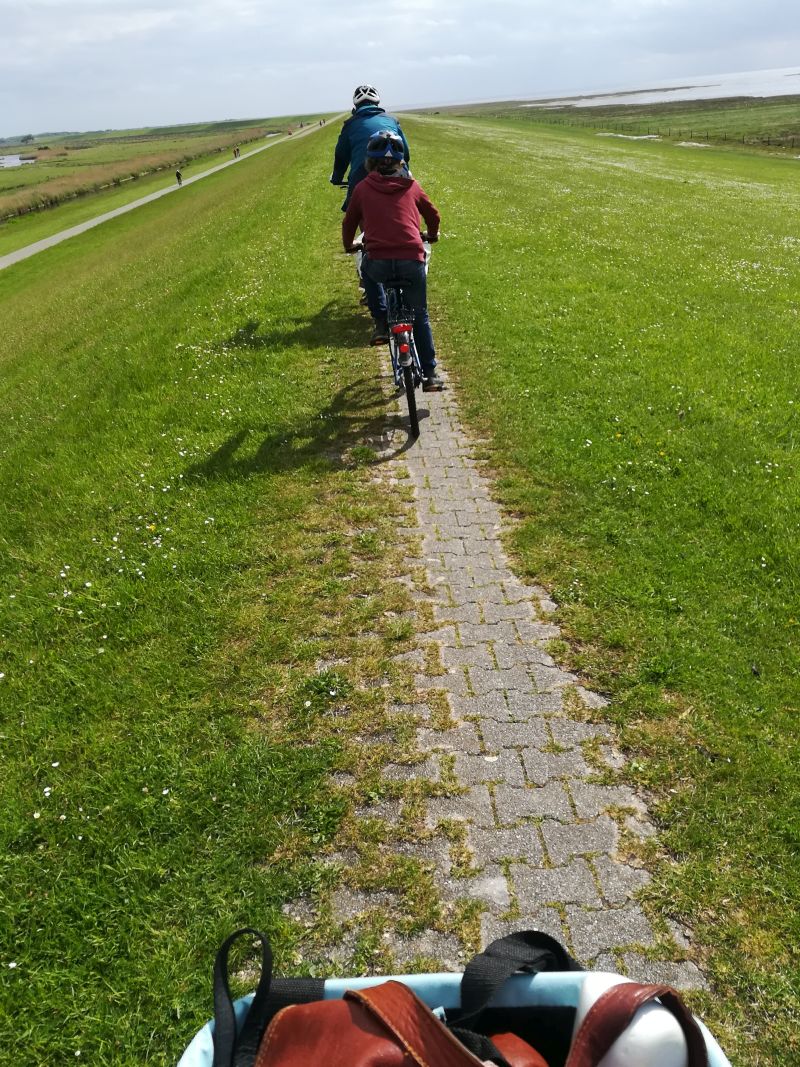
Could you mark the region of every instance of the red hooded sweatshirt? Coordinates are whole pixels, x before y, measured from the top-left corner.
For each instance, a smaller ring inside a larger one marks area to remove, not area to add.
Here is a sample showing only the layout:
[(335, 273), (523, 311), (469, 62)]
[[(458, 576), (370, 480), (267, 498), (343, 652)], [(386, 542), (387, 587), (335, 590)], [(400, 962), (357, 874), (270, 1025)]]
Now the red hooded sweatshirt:
[(370, 259), (424, 260), (424, 250), (420, 233), (420, 215), (424, 218), (430, 237), (438, 236), (440, 215), (422, 188), (413, 178), (385, 176), (373, 171), (354, 188), (342, 225), (342, 236), (345, 249), (351, 247), (359, 224), (366, 235), (367, 251)]

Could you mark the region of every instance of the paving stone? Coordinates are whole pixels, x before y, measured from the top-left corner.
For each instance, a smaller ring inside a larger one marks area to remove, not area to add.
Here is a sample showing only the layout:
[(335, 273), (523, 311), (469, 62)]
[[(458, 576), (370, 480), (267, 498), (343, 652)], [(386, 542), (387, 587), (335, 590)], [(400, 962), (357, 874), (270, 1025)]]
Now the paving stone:
[(639, 906), (631, 904), (619, 909), (588, 910), (570, 905), (567, 909), (568, 924), (578, 960), (589, 960), (602, 951), (610, 951), (625, 945), (652, 945), (654, 941), (652, 927)]
[(475, 724), (467, 722), (461, 722), (456, 728), (442, 731), (426, 728), (417, 729), (417, 745), (421, 751), (442, 750), (446, 752), (465, 752), (480, 753), (482, 748)]
[(505, 695), (499, 691), (495, 691), (477, 696), (465, 696), (458, 694), (448, 694), (448, 698), (452, 711), (458, 718), (475, 716), (492, 720), (507, 721), (511, 718)]
[(399, 821), (401, 814), (401, 805), (399, 800), (390, 798), (380, 800), (355, 807), (354, 811), (355, 817), (381, 820), (391, 825)]
[(355, 890), (345, 887), (340, 887), (331, 894), (331, 904), (333, 916), (336, 922), (347, 922), (375, 907), (391, 908), (397, 905), (398, 899), (397, 895), (388, 891), (371, 891)]
[(631, 808), (640, 814), (644, 814), (644, 806), (642, 802), (630, 788), (625, 786), (602, 786), (579, 781), (570, 782), (570, 790), (579, 817), (583, 819), (591, 818), (606, 811), (610, 808), (619, 807)]
[[(392, 477), (392, 462), (409, 470), (417, 502), (397, 520), (422, 542), (423, 559), (409, 559), (406, 583), (414, 596), (431, 604), (438, 625), (426, 638), (439, 643), (448, 674), (428, 677), (418, 672), (416, 681), (422, 689), (444, 690), (458, 726), (441, 732), (424, 725), (416, 731), (420, 750), (455, 754), (455, 773), (471, 786), (464, 795), (428, 799), (427, 824), (433, 828), (440, 817), (464, 820), (476, 864), (485, 867), (477, 878), (451, 880), (450, 844), (440, 835), (403, 843), (395, 849), (429, 864), (448, 899), (466, 896), (488, 906), (480, 921), (483, 943), (514, 930), (539, 927), (561, 941), (569, 934), (577, 956), (596, 965), (693, 989), (703, 976), (692, 964), (650, 963), (634, 947), (654, 944), (653, 930), (640, 908), (629, 899), (647, 875), (637, 868), (614, 862), (619, 834), (616, 822), (604, 813), (610, 808), (630, 808), (637, 816), (625, 820), (630, 832), (641, 838), (655, 833), (642, 802), (627, 785), (600, 786), (582, 779), (592, 774), (580, 748), (585, 740), (602, 740), (601, 755), (615, 770), (625, 765), (605, 724), (574, 722), (564, 704), (564, 689), (573, 687), (586, 708), (605, 708), (607, 698), (584, 688), (576, 674), (562, 669), (543, 647), (561, 632), (547, 617), (558, 609), (543, 587), (526, 584), (513, 574), (500, 539), (503, 520), (460, 425), (454, 394), (446, 394), (429, 403), (424, 434), (415, 448), (397, 457), (406, 436), (394, 430), (381, 438), (392, 457), (386, 469)], [(455, 938), (432, 932), (404, 940), (389, 932), (385, 940), (402, 966), (422, 955), (442, 960), (444, 965), (462, 970), (465, 958)], [(431, 593), (417, 588), (410, 575), (421, 565), (426, 567)], [(510, 887), (521, 916), (513, 921), (499, 919), (510, 903)], [(408, 774), (413, 765), (389, 765), (387, 776)], [(523, 765), (536, 787), (517, 786)], [(566, 930), (550, 900), (566, 906)], [(392, 807), (369, 807), (364, 813), (392, 815)], [(511, 888), (498, 861), (511, 861)], [(434, 757), (415, 767), (430, 772), (439, 764)], [(568, 752), (548, 752), (550, 736)], [(491, 792), (480, 781), (500, 780)], [(344, 899), (343, 906), (375, 904)], [(617, 954), (627, 948), (624, 965)]]
[(457, 937), (432, 930), (427, 931), (409, 938), (403, 938), (392, 932), (387, 932), (383, 939), (386, 946), (391, 951), (398, 969), (407, 967), (413, 963), (415, 959), (424, 958), (436, 961), (444, 971), (461, 971), (467, 962), (467, 957)]
[(498, 556), (494, 554), (495, 564), (495, 569), (478, 572), (473, 573), (472, 578), (474, 585), (479, 588), (484, 588), (491, 587), (498, 590), (494, 600), (498, 603), (506, 604), (505, 598), (501, 601), (497, 600), (500, 595), (504, 595), (498, 585), (498, 574), (501, 573), (498, 569), (504, 566), (502, 559)]
[(455, 626), (441, 627), (425, 632), (425, 639), (429, 641), (435, 641), (442, 645), (448, 645), (452, 647), (458, 646), (459, 640)]
[(507, 691), (523, 691), (530, 688), (526, 673), (522, 668), (513, 668), (485, 670), (479, 667), (472, 667), (467, 670), (471, 686), (476, 695), (498, 690)]
[(473, 785), (463, 794), (451, 797), (434, 797), (428, 799), (426, 825), (434, 829), (440, 820), (453, 820), (471, 823), (478, 827), (491, 828), (495, 826), (495, 819), (490, 795), (486, 785)]
[(576, 679), (575, 675), (563, 671), (556, 667), (549, 667), (536, 664), (532, 664), (529, 669), (529, 674), (536, 690), (542, 693), (564, 688), (573, 685)]
[(495, 802), (500, 823), (507, 825), (515, 822), (524, 817), (537, 816), (549, 816), (567, 821), (572, 819), (572, 810), (566, 793), (561, 782), (552, 782), (545, 786), (538, 788), (518, 788), (502, 785), (495, 787)]
[(480, 667), (487, 670), (495, 670), (494, 660), (489, 644), (485, 645), (472, 645), (460, 648), (443, 647), (441, 651), (442, 662), (448, 667), (462, 666), (471, 667)]
[(565, 753), (544, 752), (533, 749), (528, 749), (523, 752), (523, 760), (526, 772), (530, 781), (537, 785), (542, 785), (553, 779), (583, 777), (590, 773), (591, 769), (584, 759), (579, 749), (573, 749)]
[(506, 565), (507, 575), (502, 582), (504, 592), (508, 603), (519, 602), (521, 601), (532, 602), (534, 595), (529, 587), (510, 575), (508, 568), (507, 560), (503, 554)]
[(539, 864), (542, 858), (542, 850), (536, 827), (528, 823), (509, 828), (496, 828), (489, 830), (471, 827), (468, 832), (468, 839), (474, 855), (474, 861), (477, 866), (483, 866), (486, 862), (513, 859), (522, 859), (531, 864)]
[(522, 787), (526, 784), (523, 769), (518, 753), (512, 750), (505, 750), (498, 755), (488, 754), (458, 754), (455, 763), (455, 774), (461, 784), (472, 784), (489, 781), (502, 781), (507, 784)]
[[(466, 553), (462, 555), (444, 555), (446, 567), (454, 576), (464, 571), (474, 574), (488, 572), (497, 583), (498, 590), (497, 595), (499, 599), (504, 597), (500, 582), (499, 573), (496, 566), (496, 556), (485, 548), (482, 553)], [(504, 598), (497, 601), (504, 602)]]
[(400, 856), (416, 860), (430, 870), (443, 877), (448, 877), (452, 867), (450, 848), (450, 843), (443, 836), (421, 837), (410, 840), (392, 841), (380, 847), (381, 856), (388, 864), (393, 856)]
[(484, 612), (484, 617), (487, 622), (510, 621), (526, 621), (531, 617), (532, 611), (530, 604), (526, 602), (508, 603), (495, 603), (491, 602), (483, 604)]
[(631, 899), (638, 890), (650, 881), (650, 876), (647, 871), (622, 863), (614, 861), (609, 855), (596, 857), (594, 864), (604, 897), (610, 904), (621, 904)]
[(454, 694), (467, 695), (467, 684), (463, 669), (453, 668), (444, 674), (438, 675), (414, 675), (414, 686), (420, 691), (442, 689)]
[(592, 905), (600, 905), (600, 899), (592, 872), (584, 859), (576, 859), (569, 864), (554, 868), (541, 868), (514, 866), (514, 887), (521, 906), (523, 901), (526, 907), (547, 903), (566, 903)]
[(551, 726), (554, 741), (560, 746), (575, 747), (587, 741), (598, 739), (607, 739), (612, 735), (608, 726), (598, 724), (578, 722), (573, 720), (561, 719), (552, 721)]
[(623, 822), (624, 828), (634, 836), (643, 840), (657, 836), (657, 829), (645, 817), (637, 818), (628, 815)]
[[(463, 580), (463, 576), (459, 576), (459, 580), (450, 580), (449, 576), (446, 583), (446, 588), (449, 594), (450, 600), (453, 606), (461, 606), (467, 604), (471, 604), (480, 605), (482, 601), (480, 589), (472, 583), (467, 583)], [(486, 638), (482, 638), (479, 640), (486, 640)]]
[(355, 776), (346, 772), (336, 772), (331, 774), (329, 779), (332, 784), (338, 787), (343, 788), (353, 785), (358, 781)]
[(613, 820), (606, 816), (602, 816), (590, 822), (568, 824), (546, 819), (542, 824), (542, 831), (548, 854), (554, 864), (561, 865), (574, 856), (592, 853), (613, 853), (617, 846), (619, 834), (617, 827)]
[(466, 552), (464, 542), (456, 538), (449, 538), (436, 543), (436, 550), (443, 558), (446, 565), (450, 557), (466, 558)]
[(506, 694), (508, 706), (513, 718), (521, 720), (538, 719), (545, 715), (555, 715), (563, 713), (563, 693), (558, 690), (551, 693), (539, 694), (534, 693), (510, 692)]
[(604, 745), (599, 747), (598, 754), (601, 760), (611, 769), (615, 771), (622, 771), (628, 762), (625, 756), (615, 745)]
[(418, 780), (425, 780), (437, 782), (440, 780), (439, 762), (434, 756), (424, 761), (412, 764), (390, 763), (383, 767), (381, 771), (382, 778), (388, 781), (399, 781), (406, 782)]
[(680, 990), (704, 990), (708, 988), (704, 977), (696, 965), (690, 962), (651, 961), (638, 954), (626, 952), (623, 957), (627, 976), (638, 982), (669, 985)]
[(441, 887), (443, 899), (452, 901), (463, 898), (483, 901), (498, 911), (502, 912), (507, 910), (511, 901), (507, 878), (500, 867), (492, 866), (486, 868), (474, 878), (452, 879)]
[(479, 602), (455, 605), (449, 604), (449, 598), (444, 598), (444, 602), (434, 607), (434, 616), (437, 621), (480, 624), (483, 619)]
[(685, 949), (689, 949), (691, 945), (691, 934), (689, 930), (673, 920), (667, 918), (666, 923), (672, 935), (674, 941), (678, 948)]
[(608, 706), (609, 700), (605, 697), (592, 691), (588, 690), (581, 686), (576, 686), (576, 693), (587, 707), (594, 709), (602, 709)]
[(606, 972), (616, 974), (621, 973), (621, 968), (615, 956), (611, 953), (602, 953), (590, 961), (586, 961), (589, 965), (589, 969), (593, 971)]
[(481, 915), (481, 949), (484, 949), (495, 940), (525, 930), (537, 930), (546, 933), (561, 943), (564, 943), (564, 932), (559, 914), (556, 909), (542, 906), (529, 911), (524, 911), (520, 917), (513, 920), (502, 920), (493, 915), (485, 914)]
[(462, 644), (481, 644), (489, 641), (497, 643), (505, 642), (512, 643), (516, 640), (516, 634), (513, 625), (508, 622), (498, 622), (489, 624), (485, 623), (475, 625), (467, 623), (459, 626), (459, 633)]
[(522, 722), (502, 722), (485, 718), (480, 725), (481, 732), (485, 746), (490, 750), (519, 747), (542, 747), (548, 744), (549, 740), (543, 720), (539, 719), (534, 719)]
[(413, 649), (408, 652), (393, 656), (392, 658), (394, 662), (402, 662), (409, 663), (418, 668), (424, 667), (425, 659), (423, 650), (419, 649)]
[[(522, 641), (537, 644), (543, 644), (552, 639), (560, 636), (561, 630), (555, 625), (533, 620), (531, 621), (519, 620), (516, 625), (519, 636)], [(555, 665), (552, 657), (548, 656), (546, 662), (550, 665)]]
[(510, 644), (498, 643), (495, 650), (498, 667), (507, 668), (517, 666), (527, 666), (533, 664), (543, 665), (547, 657), (543, 651), (535, 646), (518, 643)]

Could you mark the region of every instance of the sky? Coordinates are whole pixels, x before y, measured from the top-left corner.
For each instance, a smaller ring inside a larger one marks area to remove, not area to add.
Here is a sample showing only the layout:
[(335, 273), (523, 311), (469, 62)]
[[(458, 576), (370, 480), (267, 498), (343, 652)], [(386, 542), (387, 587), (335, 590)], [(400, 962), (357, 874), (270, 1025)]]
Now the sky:
[(800, 57), (800, 25), (796, 0), (537, 0), (207, 0), (0, 0), (0, 136), (73, 130), (79, 131), (348, 110), (356, 84), (375, 84), (388, 110), (485, 99), (524, 99), (606, 89), (647, 88), (665, 81), (727, 72), (791, 67)]

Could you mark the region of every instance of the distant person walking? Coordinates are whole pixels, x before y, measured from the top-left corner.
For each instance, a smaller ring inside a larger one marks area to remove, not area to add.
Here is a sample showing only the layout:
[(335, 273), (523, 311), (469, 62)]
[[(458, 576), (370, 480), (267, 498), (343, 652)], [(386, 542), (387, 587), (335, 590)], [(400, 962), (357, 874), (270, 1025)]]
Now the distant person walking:
[(182, 173), (179, 168), (176, 172), (176, 179), (178, 187), (182, 187)]
[(329, 181), (335, 185), (340, 184), (349, 168), (348, 191), (341, 210), (346, 209), (355, 186), (366, 177), (365, 157), (368, 143), (374, 135), (383, 132), (393, 132), (401, 138), (404, 149), (404, 161), (408, 163), (410, 154), (407, 141), (397, 120), (379, 106), (380, 98), (375, 86), (361, 85), (354, 90), (352, 115), (344, 122), (335, 150), (333, 169)]

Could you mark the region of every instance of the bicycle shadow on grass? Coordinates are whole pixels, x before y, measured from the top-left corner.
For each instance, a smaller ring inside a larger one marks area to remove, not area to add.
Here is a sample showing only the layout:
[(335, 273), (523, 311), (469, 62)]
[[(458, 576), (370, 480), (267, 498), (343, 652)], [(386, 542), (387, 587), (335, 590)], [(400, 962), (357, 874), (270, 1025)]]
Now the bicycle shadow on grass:
[[(378, 465), (393, 460), (410, 449), (417, 442), (410, 432), (407, 415), (387, 413), (386, 404), (392, 401), (375, 377), (362, 377), (340, 388), (325, 407), (316, 413), (306, 414), (295, 424), (282, 424), (278, 429), (267, 424), (243, 426), (229, 437), (202, 462), (190, 465), (184, 473), (187, 479), (218, 479), (239, 480), (262, 474), (276, 474), (307, 469), (330, 470)], [(420, 421), (429, 415), (428, 409), (419, 408)]]
[(291, 316), (264, 329), (258, 320), (250, 319), (225, 342), (228, 349), (270, 350), (298, 345), (313, 347), (357, 347), (364, 344), (368, 334), (369, 320), (358, 314), (352, 306), (331, 300), (311, 316)]

